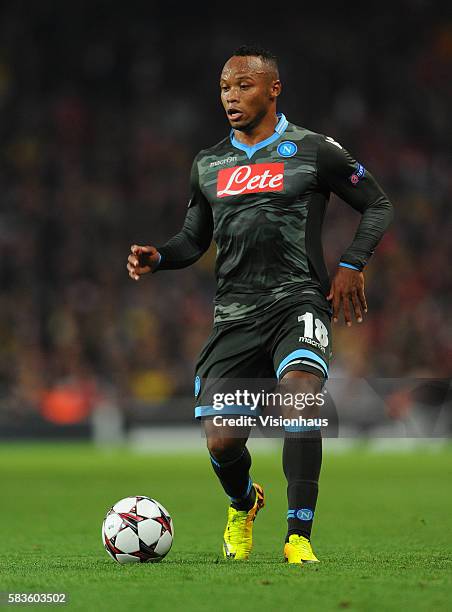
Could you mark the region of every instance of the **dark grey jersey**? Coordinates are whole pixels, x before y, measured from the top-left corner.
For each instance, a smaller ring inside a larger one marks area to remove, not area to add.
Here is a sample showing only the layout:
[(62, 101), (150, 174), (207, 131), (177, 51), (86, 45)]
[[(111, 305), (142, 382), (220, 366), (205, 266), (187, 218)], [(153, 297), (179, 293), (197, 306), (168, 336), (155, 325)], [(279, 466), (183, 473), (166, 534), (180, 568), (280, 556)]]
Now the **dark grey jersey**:
[(213, 238), (217, 247), (216, 271), (217, 291), (215, 302), (215, 322), (242, 319), (257, 314), (283, 298), (308, 292), (320, 296), (329, 293), (329, 281), (323, 257), (321, 234), (323, 220), (329, 196), (332, 191), (363, 215), (353, 241), (341, 258), (341, 264), (362, 270), (392, 219), (392, 207), (387, 197), (369, 171), (351, 157), (341, 145), (330, 138), (290, 123), (281, 115), (274, 134), (266, 140), (251, 147), (237, 141), (233, 133), (216, 145), (199, 153), (194, 161), (191, 174), (191, 196), (185, 222), (181, 232), (158, 249), (162, 257), (159, 269), (182, 268), (196, 261), (208, 248)]

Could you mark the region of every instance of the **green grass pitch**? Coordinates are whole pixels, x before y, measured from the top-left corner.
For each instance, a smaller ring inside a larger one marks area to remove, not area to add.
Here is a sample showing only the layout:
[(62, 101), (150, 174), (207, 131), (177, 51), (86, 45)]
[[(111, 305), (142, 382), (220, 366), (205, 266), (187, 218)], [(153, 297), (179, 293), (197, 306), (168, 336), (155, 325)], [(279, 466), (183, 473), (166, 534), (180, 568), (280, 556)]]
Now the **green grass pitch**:
[[(0, 450), (2, 517), (0, 556), (0, 592), (68, 592), (68, 608), (76, 610), (172, 610), (197, 611), (296, 610), (317, 611), (346, 609), (363, 611), (452, 610), (452, 491), (452, 448), (446, 447), (436, 453), (420, 449), (406, 453), (377, 454), (358, 448), (341, 454), (325, 453), (313, 542), (322, 564), (303, 567), (289, 566), (282, 562), (282, 544), (285, 533), (285, 490), (279, 453), (255, 454), (252, 474), (265, 488), (268, 503), (255, 522), (255, 545), (250, 562), (229, 564), (221, 558), (221, 544), (226, 512), (226, 498), (217, 485), (205, 453), (181, 455), (141, 455), (126, 451), (100, 452), (86, 445), (4, 445)], [(102, 519), (109, 506), (122, 497), (139, 494), (153, 496), (171, 511), (176, 529), (173, 548), (162, 563), (121, 566), (111, 561), (101, 545), (100, 531)]]

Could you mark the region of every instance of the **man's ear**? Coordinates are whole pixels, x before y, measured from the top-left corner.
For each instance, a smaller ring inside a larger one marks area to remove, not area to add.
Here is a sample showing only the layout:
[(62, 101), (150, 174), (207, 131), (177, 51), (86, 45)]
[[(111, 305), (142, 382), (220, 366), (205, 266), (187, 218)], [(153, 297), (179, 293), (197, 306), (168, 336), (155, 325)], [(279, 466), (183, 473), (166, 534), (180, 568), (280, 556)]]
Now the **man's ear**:
[(272, 100), (276, 98), (280, 95), (282, 89), (282, 85), (280, 80), (276, 80), (272, 82), (270, 93), (270, 97)]

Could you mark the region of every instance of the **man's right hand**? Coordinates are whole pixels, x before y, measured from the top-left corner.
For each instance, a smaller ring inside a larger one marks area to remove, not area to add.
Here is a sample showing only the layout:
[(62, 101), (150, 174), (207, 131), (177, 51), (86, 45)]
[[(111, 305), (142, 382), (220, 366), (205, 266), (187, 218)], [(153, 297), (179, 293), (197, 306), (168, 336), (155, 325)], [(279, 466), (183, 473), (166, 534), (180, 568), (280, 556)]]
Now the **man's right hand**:
[(157, 267), (160, 261), (160, 254), (154, 246), (131, 245), (131, 253), (128, 257), (127, 270), (128, 268), (129, 276), (134, 280), (139, 280), (142, 275), (152, 271)]

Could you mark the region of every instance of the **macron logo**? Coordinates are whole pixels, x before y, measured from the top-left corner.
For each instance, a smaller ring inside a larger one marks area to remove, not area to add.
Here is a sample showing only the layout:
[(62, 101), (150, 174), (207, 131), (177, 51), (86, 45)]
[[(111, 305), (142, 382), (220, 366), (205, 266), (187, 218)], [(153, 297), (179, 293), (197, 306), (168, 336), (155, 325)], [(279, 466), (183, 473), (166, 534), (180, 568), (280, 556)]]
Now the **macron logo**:
[(223, 159), (218, 160), (210, 163), (210, 167), (214, 167), (219, 165), (223, 165), (237, 162), (237, 158), (235, 155), (234, 157), (230, 157)]
[(277, 163), (269, 163), (239, 166), (226, 169), (222, 169), (218, 172), (217, 187), (217, 198), (252, 193), (282, 191), (284, 186), (284, 163), (279, 162)]

